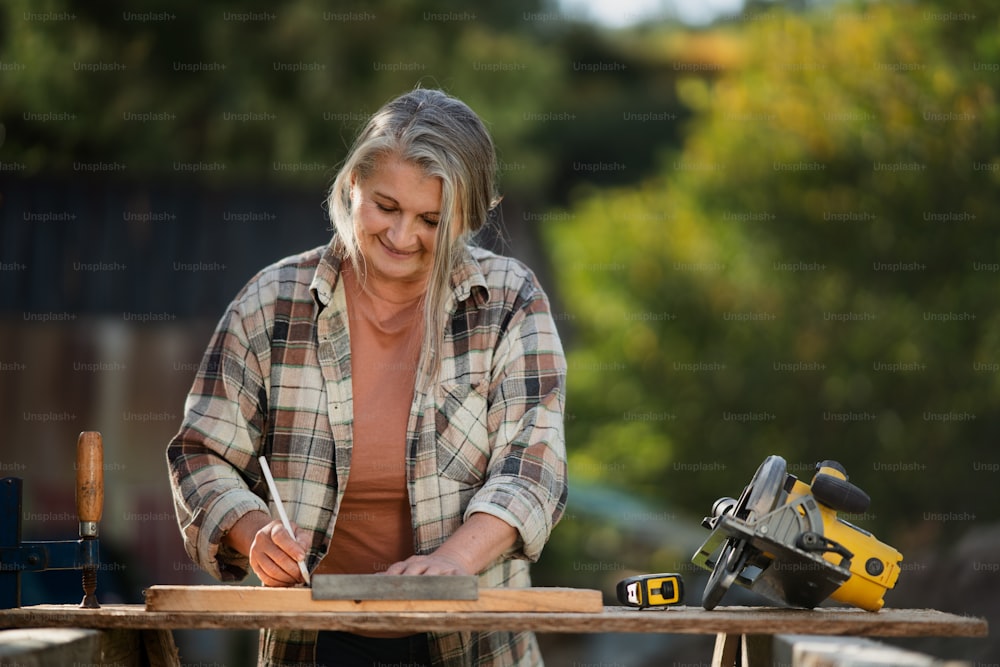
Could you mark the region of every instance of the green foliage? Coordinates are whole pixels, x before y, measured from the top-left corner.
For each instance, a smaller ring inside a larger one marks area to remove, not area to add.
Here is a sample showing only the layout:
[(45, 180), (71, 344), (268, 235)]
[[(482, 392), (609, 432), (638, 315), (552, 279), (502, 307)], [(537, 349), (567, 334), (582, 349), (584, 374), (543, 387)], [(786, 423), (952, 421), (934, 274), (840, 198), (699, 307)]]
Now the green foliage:
[(809, 479), (816, 460), (837, 458), (874, 500), (870, 512), (856, 520), (902, 545), (936, 539), (958, 524), (926, 518), (941, 513), (980, 517), (1000, 499), (982, 463), (994, 462), (1000, 388), (996, 349), (1000, 320), (992, 304), (1000, 247), (992, 215), (1000, 203), (996, 67), (999, 43), (995, 20), (981, 14), (961, 27), (926, 8), (875, 5), (797, 15), (772, 9), (758, 20), (714, 30), (740, 58), (714, 81), (695, 71), (677, 82), (678, 95), (695, 111), (683, 149), (664, 156), (659, 175), (638, 186), (582, 194), (562, 217), (544, 230), (557, 268), (558, 286), (573, 323), (569, 389), (571, 470), (587, 471), (599, 459), (629, 462), (615, 482), (700, 517), (720, 495), (738, 495), (766, 454), (782, 454), (795, 475)]
[[(136, 8), (133, 3), (106, 3), (100, 11), (84, 3), (53, 0), (44, 4), (15, 0), (0, 10), (0, 22), (7, 26), (0, 42), (0, 58), (12, 67), (0, 76), (0, 110), (7, 130), (6, 154), (27, 163), (33, 172), (68, 170), (74, 161), (113, 160), (126, 163), (134, 174), (170, 174), (173, 162), (225, 162), (224, 177), (258, 179), (263, 172), (301, 184), (304, 178), (325, 181), (346, 151), (350, 139), (371, 112), (387, 100), (417, 85), (440, 86), (468, 100), (493, 122), (498, 143), (513, 149), (523, 145), (523, 129), (509, 120), (526, 104), (530, 90), (559, 94), (561, 86), (552, 66), (554, 50), (530, 33), (509, 31), (525, 11), (539, 11), (536, 0), (508, 3), (500, 8), (463, 8), (451, 3), (373, 2), (351, 9), (327, 7), (308, 0), (284, 3), (279, 7), (264, 3), (179, 2), (162, 11)], [(311, 168), (274, 169), (273, 163), (307, 165)], [(494, 68), (504, 64), (515, 67), (513, 78)], [(61, 113), (59, 122), (41, 120), (43, 113)]]
[[(299, 188), (326, 185), (357, 130), (383, 102), (417, 85), (442, 88), (468, 102), (489, 124), (501, 154), (503, 191), (516, 196), (522, 208), (538, 208), (540, 200), (563, 202), (568, 185), (581, 179), (573, 161), (621, 160), (631, 167), (626, 173), (585, 174), (591, 181), (633, 180), (652, 166), (655, 152), (641, 123), (621, 123), (622, 108), (680, 113), (672, 85), (650, 85), (654, 71), (662, 68), (663, 54), (645, 54), (621, 40), (606, 39), (594, 27), (565, 20), (534, 20), (549, 10), (543, 0), (524, 0), (479, 6), (445, 0), (432, 3), (374, 1), (347, 8), (327, 7), (312, 0), (295, 0), (280, 4), (182, 1), (160, 11), (134, 7), (134, 3), (110, 2), (98, 9), (75, 0), (12, 0), (0, 8), (0, 114), (5, 132), (4, 159), (24, 163), (28, 174), (72, 171), (74, 162), (101, 161), (125, 164), (124, 174), (140, 178), (189, 176), (191, 164), (211, 165), (197, 175), (231, 182), (274, 180)], [(612, 64), (622, 69), (607, 73), (579, 67)], [(568, 122), (550, 120), (551, 114), (573, 118)]]

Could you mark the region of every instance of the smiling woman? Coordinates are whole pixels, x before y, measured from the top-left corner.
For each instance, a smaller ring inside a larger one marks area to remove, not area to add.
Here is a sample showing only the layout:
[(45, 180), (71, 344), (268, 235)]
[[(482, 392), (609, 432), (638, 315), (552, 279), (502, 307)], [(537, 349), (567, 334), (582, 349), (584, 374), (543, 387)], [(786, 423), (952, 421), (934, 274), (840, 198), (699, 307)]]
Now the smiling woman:
[[(565, 507), (567, 492), (563, 420), (566, 364), (547, 298), (532, 272), (520, 262), (477, 248), (470, 242), (497, 204), (495, 147), (481, 120), (463, 102), (438, 91), (417, 89), (386, 104), (363, 129), (330, 190), (328, 205), (335, 232), (328, 245), (285, 259), (257, 274), (235, 299), (217, 327), (188, 398), (183, 425), (166, 449), (174, 500), (187, 552), (201, 567), (221, 580), (243, 579), (252, 571), (267, 587), (302, 584), (301, 561), (314, 573), (438, 575), (479, 575), (482, 587), (530, 587), (528, 563), (536, 560)], [(539, 648), (532, 633), (487, 632), (365, 636), (345, 633), (265, 630), (262, 634), (260, 664), (540, 666)], [(257, 459), (266, 455), (295, 534), (273, 519)]]

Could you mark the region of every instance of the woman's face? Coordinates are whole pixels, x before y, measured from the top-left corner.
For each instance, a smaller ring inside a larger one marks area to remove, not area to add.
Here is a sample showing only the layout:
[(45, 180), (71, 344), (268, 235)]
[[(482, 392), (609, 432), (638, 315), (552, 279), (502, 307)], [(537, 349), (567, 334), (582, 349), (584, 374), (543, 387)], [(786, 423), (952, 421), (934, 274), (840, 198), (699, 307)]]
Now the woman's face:
[(356, 178), (352, 180), (351, 197), (360, 248), (366, 262), (367, 269), (379, 279), (409, 283), (425, 283), (433, 266), (437, 229), (440, 217), (442, 182), (439, 177), (426, 175), (420, 167), (394, 156), (382, 159), (371, 174), (363, 181)]

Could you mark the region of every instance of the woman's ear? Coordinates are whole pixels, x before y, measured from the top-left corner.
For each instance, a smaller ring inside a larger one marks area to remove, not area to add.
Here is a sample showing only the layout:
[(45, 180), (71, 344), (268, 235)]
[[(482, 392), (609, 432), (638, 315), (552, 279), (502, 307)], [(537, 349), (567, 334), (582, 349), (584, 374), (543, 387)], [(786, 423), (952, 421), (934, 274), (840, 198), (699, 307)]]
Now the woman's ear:
[(349, 206), (349, 210), (354, 208), (355, 203), (355, 196), (357, 193), (356, 183), (357, 185), (357, 177), (356, 173), (352, 172), (349, 179), (348, 186), (347, 199)]

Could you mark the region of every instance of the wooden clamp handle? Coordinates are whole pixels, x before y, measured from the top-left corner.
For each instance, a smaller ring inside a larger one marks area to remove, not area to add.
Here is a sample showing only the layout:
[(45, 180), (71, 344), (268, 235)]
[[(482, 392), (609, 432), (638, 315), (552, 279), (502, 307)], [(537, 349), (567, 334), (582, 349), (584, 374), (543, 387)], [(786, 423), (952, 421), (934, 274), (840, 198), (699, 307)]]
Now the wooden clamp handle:
[(104, 486), (103, 473), (103, 445), (101, 433), (92, 431), (79, 433), (77, 447), (76, 484), (76, 503), (82, 537), (97, 536), (97, 525), (101, 518), (103, 507)]

